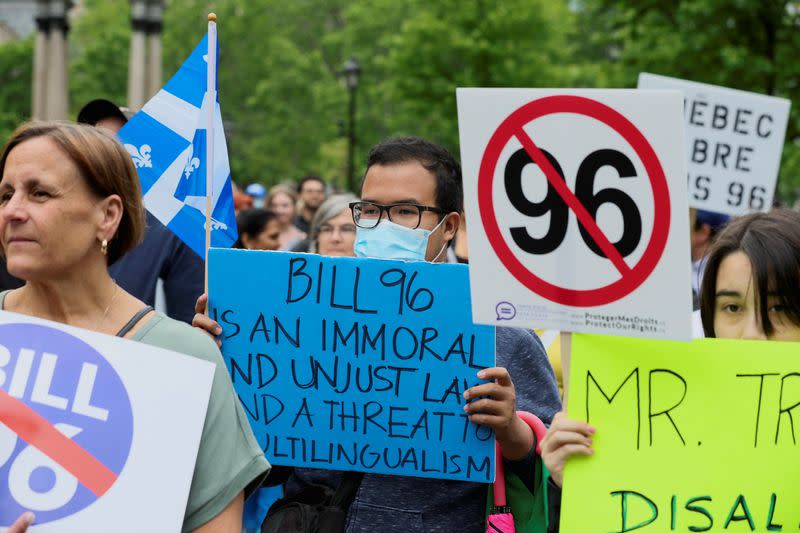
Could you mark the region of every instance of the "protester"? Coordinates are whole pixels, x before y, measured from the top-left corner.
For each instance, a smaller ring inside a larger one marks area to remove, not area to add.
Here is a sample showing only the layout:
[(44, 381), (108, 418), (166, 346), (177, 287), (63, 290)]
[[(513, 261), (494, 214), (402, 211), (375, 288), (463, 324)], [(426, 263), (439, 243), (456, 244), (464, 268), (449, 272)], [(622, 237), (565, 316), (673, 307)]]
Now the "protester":
[(102, 128), (104, 128), (115, 134), (127, 123), (131, 111), (126, 108), (121, 108), (109, 100), (105, 99), (95, 99), (84, 105), (78, 113), (77, 120), (80, 123), (93, 125)]
[(234, 211), (236, 215), (241, 211), (253, 208), (254, 198), (239, 188), (235, 182), (232, 182), (232, 193), (234, 205)]
[[(204, 261), (150, 213), (146, 212), (146, 228), (143, 242), (109, 267), (112, 278), (126, 291), (151, 306), (156, 306), (158, 281), (162, 280), (166, 313), (172, 318), (189, 323), (193, 315), (194, 301), (204, 288)], [(78, 113), (78, 122), (104, 128), (116, 134), (128, 120), (120, 108), (108, 100), (98, 99), (86, 104)], [(138, 175), (133, 176), (138, 181)]]
[(281, 226), (281, 230), (279, 240), (279, 250), (290, 250), (295, 245), (305, 238), (306, 234), (298, 229), (293, 223), (295, 217), (296, 209), (297, 196), (293, 189), (286, 185), (276, 185), (270, 189), (267, 199), (266, 206), (275, 213)]
[[(101, 129), (83, 125), (51, 123), (30, 123), (15, 130), (0, 158), (0, 251), (5, 255), (10, 273), (26, 281), (24, 287), (0, 293), (0, 309), (36, 317), (177, 351), (217, 365), (184, 518), (183, 531), (241, 533), (243, 499), (260, 483), (269, 468), (235, 394), (219, 351), (207, 337), (189, 326), (160, 314), (118, 285), (108, 273), (108, 264), (120, 258), (143, 238), (145, 220), (140, 187), (132, 160), (120, 143)], [(26, 531), (30, 516), (24, 516), (13, 528), (14, 533)], [(161, 490), (157, 479), (152, 481), (154, 490)]]
[[(422, 139), (408, 137), (387, 140), (374, 147), (368, 156), (368, 168), (362, 184), (361, 201), (352, 204), (353, 219), (357, 226), (354, 247), (356, 256), (363, 257), (441, 262), (458, 227), (463, 206), (461, 166), (445, 149)], [(489, 382), (466, 390), (463, 397), (470, 401), (466, 408), (472, 422), (493, 428), (508, 468), (518, 474), (532, 488), (536, 457), (534, 437), (531, 430), (516, 414), (517, 409), (531, 412), (547, 423), (559, 408), (560, 402), (554, 376), (541, 343), (532, 331), (497, 327), (496, 342), (496, 367), (482, 371), (479, 377)], [(365, 474), (347, 515), (347, 531), (353, 533), (426, 531), (435, 533), (448, 531), (483, 532), (486, 527), (485, 519), (487, 488), (484, 484), (434, 479)], [(285, 485), (286, 496), (291, 497), (314, 485), (336, 488), (344, 477), (342, 472), (294, 468)], [(205, 295), (199, 299), (193, 324), (215, 334), (221, 331), (219, 325), (201, 313), (207, 300)], [(516, 390), (511, 377), (525, 385)], [(459, 300), (452, 305), (464, 305)]]
[(332, 195), (318, 209), (311, 224), (309, 252), (327, 256), (354, 256), (354, 245), (356, 230), (349, 205), (358, 200), (353, 194)]
[(311, 229), (311, 224), (317, 211), (326, 198), (326, 183), (320, 176), (309, 175), (302, 178), (298, 183), (299, 211), (294, 220), (294, 225), (304, 233), (309, 234)]
[[(757, 213), (734, 219), (718, 236), (707, 256), (706, 272), (701, 289), (701, 315), (706, 336), (733, 339), (756, 339), (800, 342), (800, 213), (785, 209), (777, 209), (767, 213)], [(568, 459), (576, 455), (589, 455), (593, 454), (592, 439), (596, 429), (587, 423), (569, 419), (562, 411), (556, 415), (546, 437), (542, 442), (542, 456), (551, 475), (551, 531), (557, 531), (563, 468)]]
[(239, 237), (233, 247), (236, 248), (273, 251), (279, 248), (280, 225), (275, 214), (270, 209), (254, 208), (240, 212), (237, 216), (237, 224)]
[[(730, 216), (722, 214), (701, 210), (695, 210), (690, 239), (692, 266), (692, 289), (695, 296), (694, 302), (698, 302), (699, 295), (708, 252), (717, 234), (728, 221)], [(697, 309), (697, 303), (693, 306)]]
[(266, 203), (267, 189), (260, 183), (251, 183), (246, 187), (245, 191), (253, 200), (252, 207), (259, 208), (265, 207)]

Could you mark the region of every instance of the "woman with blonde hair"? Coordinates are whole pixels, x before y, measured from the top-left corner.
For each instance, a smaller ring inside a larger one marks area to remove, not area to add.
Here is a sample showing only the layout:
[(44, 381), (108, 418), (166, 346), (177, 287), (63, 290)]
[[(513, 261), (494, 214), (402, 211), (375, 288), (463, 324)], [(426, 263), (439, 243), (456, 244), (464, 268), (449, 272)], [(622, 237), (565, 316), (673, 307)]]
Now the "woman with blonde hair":
[(279, 239), (279, 250), (289, 250), (305, 238), (306, 234), (293, 225), (296, 213), (297, 194), (293, 188), (287, 185), (280, 184), (270, 188), (265, 206), (275, 213), (280, 224), (281, 228)]

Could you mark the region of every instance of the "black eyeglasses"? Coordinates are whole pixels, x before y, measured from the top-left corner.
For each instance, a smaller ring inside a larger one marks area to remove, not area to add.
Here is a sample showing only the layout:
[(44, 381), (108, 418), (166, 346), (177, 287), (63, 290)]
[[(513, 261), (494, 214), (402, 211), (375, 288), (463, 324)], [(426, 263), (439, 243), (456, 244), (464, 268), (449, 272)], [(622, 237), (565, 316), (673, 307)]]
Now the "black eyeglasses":
[(352, 212), (354, 223), (359, 227), (366, 229), (370, 229), (375, 227), (379, 224), (384, 212), (387, 214), (387, 218), (392, 222), (401, 225), (410, 229), (414, 229), (418, 228), (421, 222), (422, 212), (429, 211), (440, 215), (444, 212), (439, 208), (409, 203), (400, 203), (388, 205), (377, 204), (370, 202), (359, 201), (348, 204)]

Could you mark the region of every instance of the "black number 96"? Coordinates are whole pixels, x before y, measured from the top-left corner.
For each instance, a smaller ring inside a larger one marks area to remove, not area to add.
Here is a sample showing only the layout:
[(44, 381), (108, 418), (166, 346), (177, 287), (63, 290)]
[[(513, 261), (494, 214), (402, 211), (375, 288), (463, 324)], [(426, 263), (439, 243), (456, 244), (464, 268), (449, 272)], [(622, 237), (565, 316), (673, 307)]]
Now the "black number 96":
[[(623, 233), (619, 240), (612, 244), (622, 257), (626, 257), (636, 249), (641, 239), (642, 227), (641, 215), (634, 200), (621, 190), (610, 187), (594, 192), (594, 183), (597, 172), (605, 166), (610, 166), (618, 172), (620, 178), (636, 178), (635, 166), (625, 154), (611, 149), (600, 149), (587, 156), (579, 167), (576, 178), (575, 196), (596, 222), (599, 207), (610, 202), (620, 210), (623, 220)], [(545, 235), (539, 238), (532, 237), (524, 226), (509, 228), (515, 244), (528, 253), (538, 255), (547, 254), (557, 249), (565, 238), (569, 221), (569, 207), (548, 180), (547, 194), (541, 202), (532, 202), (525, 196), (522, 186), (522, 170), (529, 164), (536, 164), (522, 147), (510, 157), (505, 167), (505, 186), (508, 197), (514, 208), (528, 217), (540, 217), (550, 212), (550, 225)], [(606, 255), (594, 241), (583, 225), (579, 224), (580, 233), (587, 246), (597, 255), (605, 259)], [(541, 150), (563, 181), (564, 175), (560, 164), (548, 151)]]

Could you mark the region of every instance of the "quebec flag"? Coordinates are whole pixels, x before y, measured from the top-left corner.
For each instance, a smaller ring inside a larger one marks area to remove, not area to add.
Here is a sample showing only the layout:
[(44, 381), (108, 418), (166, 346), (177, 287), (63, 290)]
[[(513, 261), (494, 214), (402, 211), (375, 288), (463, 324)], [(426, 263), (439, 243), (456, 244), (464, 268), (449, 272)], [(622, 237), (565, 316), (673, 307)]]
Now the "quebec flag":
[[(212, 105), (207, 96), (207, 62), (208, 38), (207, 34), (173, 77), (118, 133), (118, 137), (132, 157), (140, 178), (145, 208), (204, 259), (205, 255), (206, 163), (206, 145), (208, 106)], [(229, 162), (218, 99), (214, 104), (214, 165), (212, 198), (211, 247), (230, 247), (238, 238), (234, 211)]]

